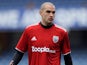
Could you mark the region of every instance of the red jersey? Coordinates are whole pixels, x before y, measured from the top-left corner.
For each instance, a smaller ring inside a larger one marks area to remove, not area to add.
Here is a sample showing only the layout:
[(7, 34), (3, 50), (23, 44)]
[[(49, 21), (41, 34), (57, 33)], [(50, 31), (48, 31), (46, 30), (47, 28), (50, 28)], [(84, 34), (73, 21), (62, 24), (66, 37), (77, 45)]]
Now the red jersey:
[(65, 55), (69, 53), (70, 53), (70, 45), (67, 31), (64, 29), (58, 26), (54, 25), (53, 26), (49, 28), (45, 28), (40, 25), (42, 24), (38, 24), (36, 25), (30, 26), (25, 29), (16, 47), (16, 50), (20, 51), (24, 53), (24, 52), (28, 51), (28, 53), (29, 65), (60, 65), (61, 55), (61, 53)]

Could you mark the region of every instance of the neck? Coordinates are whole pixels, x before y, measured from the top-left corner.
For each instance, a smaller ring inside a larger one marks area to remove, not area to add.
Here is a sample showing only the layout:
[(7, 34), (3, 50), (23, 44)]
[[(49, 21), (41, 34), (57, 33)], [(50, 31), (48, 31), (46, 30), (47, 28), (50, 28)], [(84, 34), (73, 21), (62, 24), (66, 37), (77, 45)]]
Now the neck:
[(41, 24), (44, 26), (49, 26), (53, 24), (54, 23), (46, 23), (42, 21), (41, 20)]
[(53, 25), (53, 23), (45, 24), (44, 25), (41, 21), (40, 24), (43, 28), (51, 28)]

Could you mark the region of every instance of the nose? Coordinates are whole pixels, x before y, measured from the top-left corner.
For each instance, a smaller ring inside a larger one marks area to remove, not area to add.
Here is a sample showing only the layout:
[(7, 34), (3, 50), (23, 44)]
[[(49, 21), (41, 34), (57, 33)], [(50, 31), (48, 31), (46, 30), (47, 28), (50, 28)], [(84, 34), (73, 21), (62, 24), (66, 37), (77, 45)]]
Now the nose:
[(51, 17), (55, 16), (54, 15), (51, 11), (50, 16)]

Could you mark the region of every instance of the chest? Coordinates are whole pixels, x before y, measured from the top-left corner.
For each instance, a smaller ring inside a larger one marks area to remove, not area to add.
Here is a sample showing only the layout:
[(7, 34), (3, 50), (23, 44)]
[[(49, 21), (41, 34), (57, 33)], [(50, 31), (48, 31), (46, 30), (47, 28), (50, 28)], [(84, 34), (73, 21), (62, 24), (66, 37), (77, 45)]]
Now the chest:
[(29, 35), (29, 39), (28, 44), (32, 46), (39, 47), (54, 47), (58, 46), (56, 47), (60, 46), (63, 39), (62, 38), (62, 34), (60, 32), (52, 30), (39, 30), (35, 31), (32, 31), (31, 35), (30, 33)]

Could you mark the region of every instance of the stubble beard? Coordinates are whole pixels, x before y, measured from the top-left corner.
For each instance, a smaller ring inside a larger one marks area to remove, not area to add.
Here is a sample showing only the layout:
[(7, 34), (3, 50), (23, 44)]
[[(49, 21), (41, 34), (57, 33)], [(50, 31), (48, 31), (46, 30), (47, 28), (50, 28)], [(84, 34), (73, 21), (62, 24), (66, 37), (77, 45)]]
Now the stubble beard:
[(52, 22), (54, 21), (46, 21), (46, 25), (48, 26), (54, 23)]

